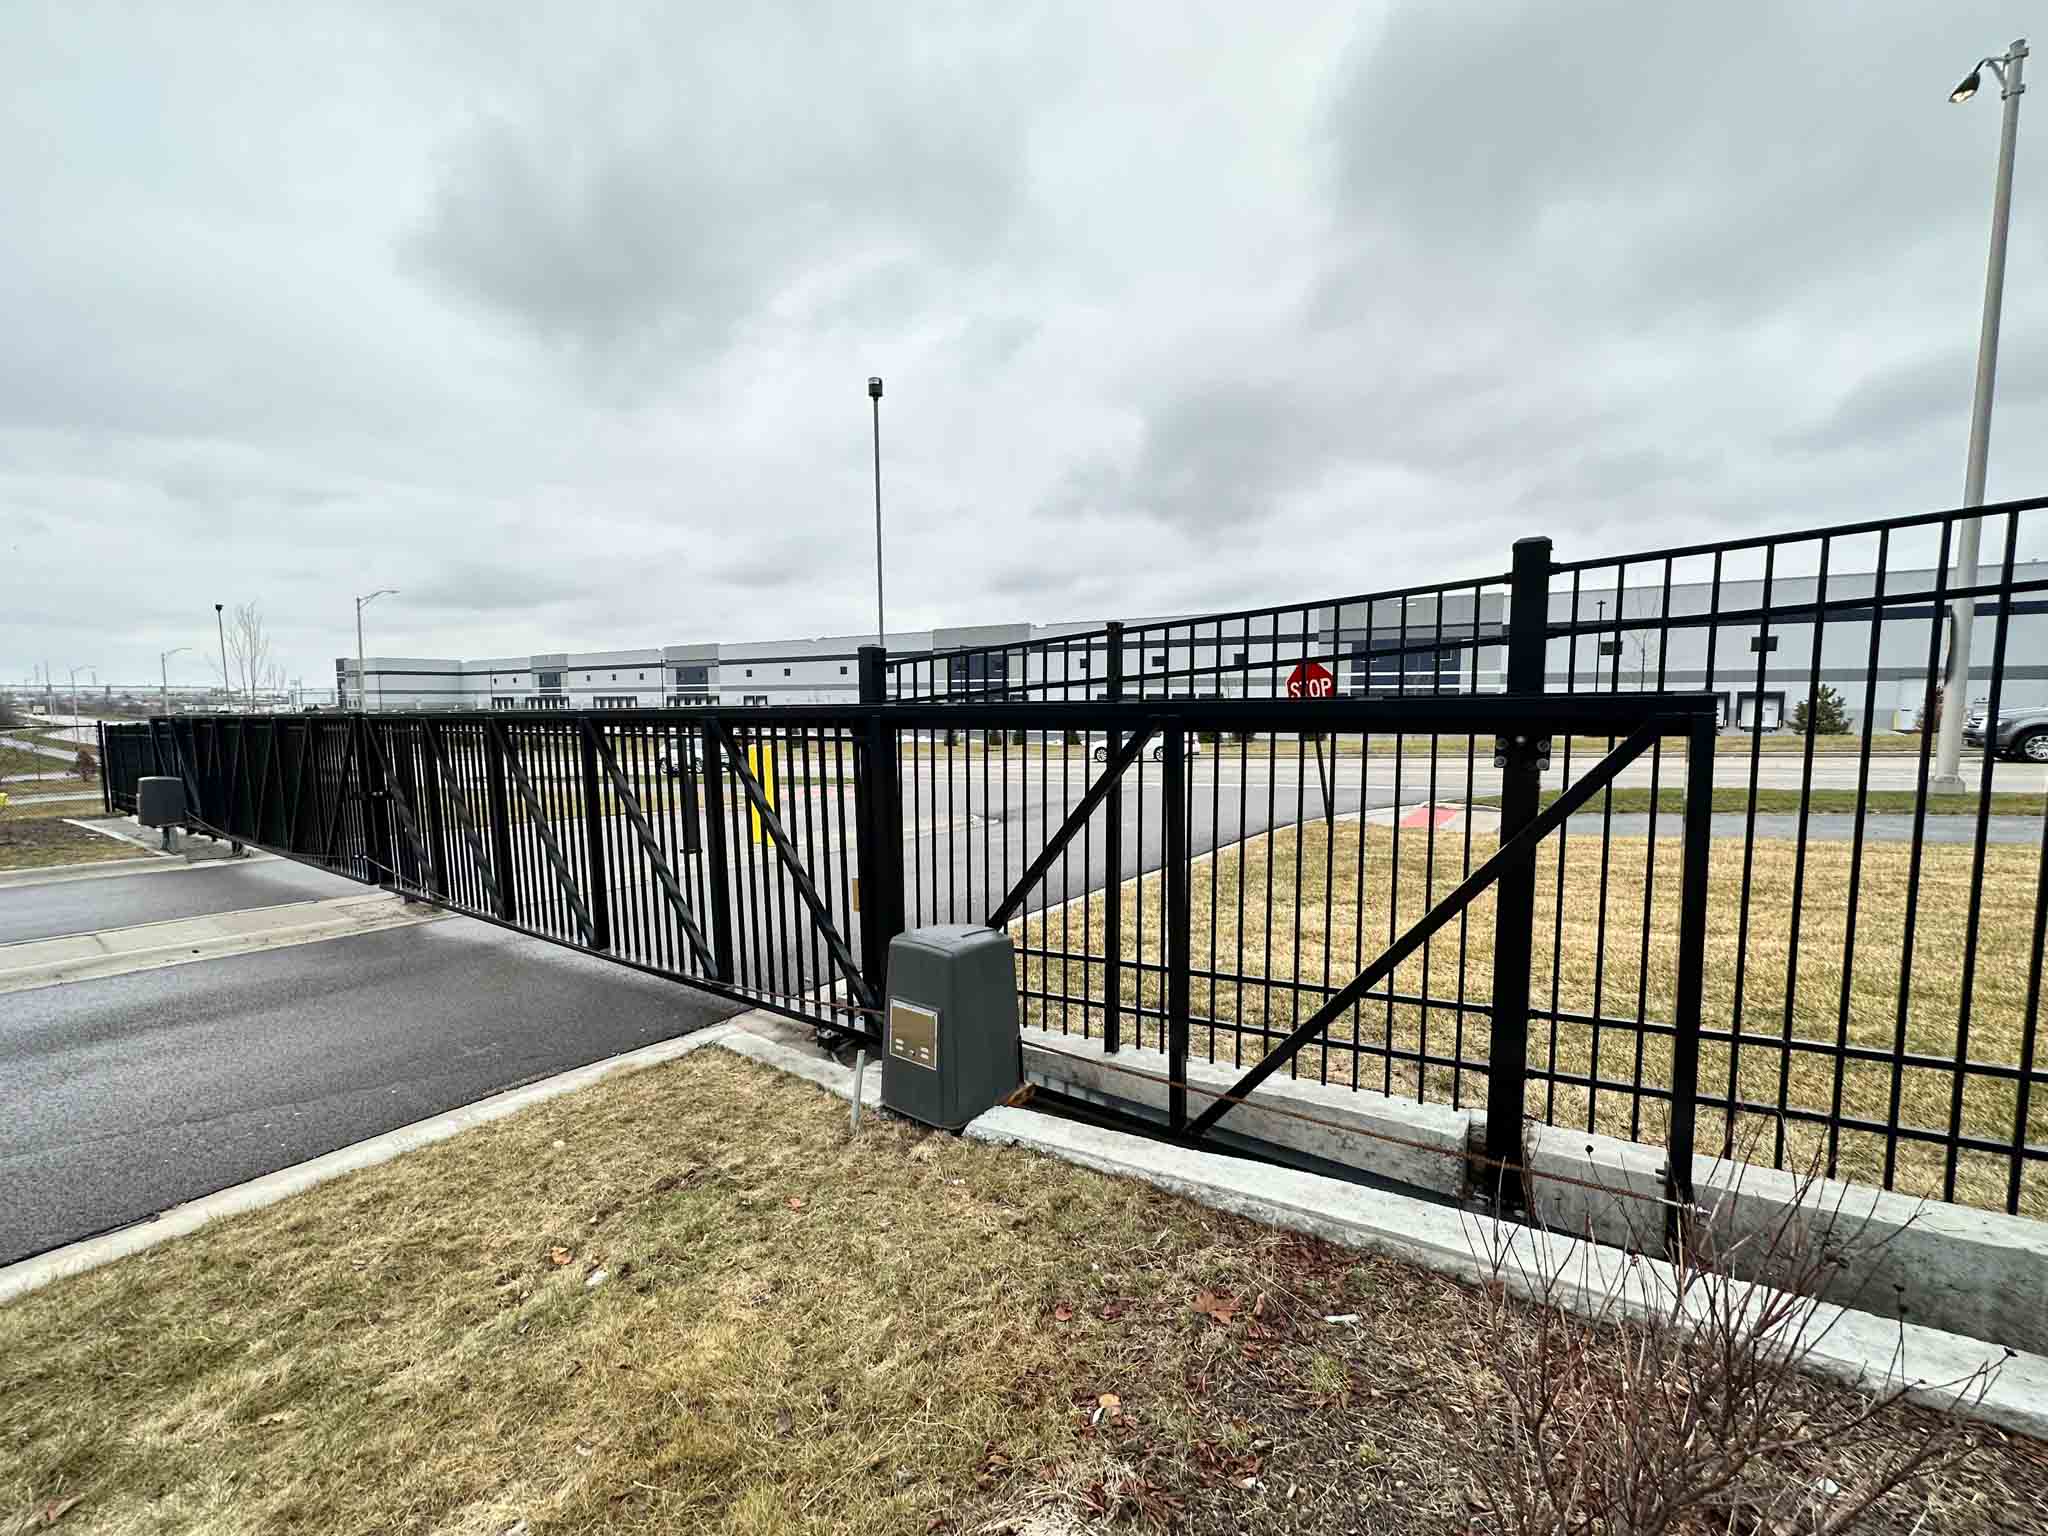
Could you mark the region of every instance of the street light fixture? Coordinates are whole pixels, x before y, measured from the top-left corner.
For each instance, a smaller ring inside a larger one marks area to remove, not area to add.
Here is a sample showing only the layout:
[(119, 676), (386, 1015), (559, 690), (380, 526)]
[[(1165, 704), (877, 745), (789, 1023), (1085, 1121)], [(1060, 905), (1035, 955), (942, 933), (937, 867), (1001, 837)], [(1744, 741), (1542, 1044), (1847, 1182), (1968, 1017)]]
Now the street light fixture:
[(384, 595), (397, 595), (398, 589), (383, 588), (355, 598), (356, 620), (358, 641), (357, 710), (367, 709), (366, 674), (365, 670), (362, 609), (377, 598)]
[(167, 716), (171, 713), (168, 694), (167, 663), (169, 656), (190, 650), (190, 646), (181, 646), (160, 653), (160, 678), (162, 690), (162, 702), (163, 712)]
[[(1966, 473), (1965, 508), (1983, 505), (2004, 278), (2019, 100), (2024, 91), (2023, 60), (2029, 55), (2025, 38), (2020, 38), (2001, 56), (1987, 56), (1951, 91), (1950, 102), (1967, 102), (1977, 93), (1985, 67), (1998, 79), (2004, 104)], [(1960, 522), (1957, 555), (1957, 587), (1971, 594), (1951, 601), (1951, 633), (1948, 663), (1942, 685), (1942, 702), (1935, 772), (1928, 789), (1935, 793), (1963, 793), (1960, 766), (1963, 728), (1968, 707), (1969, 662), (1982, 520), (1973, 516)]]

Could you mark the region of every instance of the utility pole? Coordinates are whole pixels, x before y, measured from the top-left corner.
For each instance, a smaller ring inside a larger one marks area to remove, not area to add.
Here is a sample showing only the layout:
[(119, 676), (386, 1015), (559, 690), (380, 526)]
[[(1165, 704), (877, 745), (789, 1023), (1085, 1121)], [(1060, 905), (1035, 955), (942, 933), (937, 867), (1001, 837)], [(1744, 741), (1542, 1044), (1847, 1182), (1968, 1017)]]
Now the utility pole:
[(867, 381), (873, 416), (873, 456), (876, 544), (877, 618), (877, 645), (886, 647), (886, 634), (883, 589), (883, 552), (881, 476), (879, 436), (879, 402), (883, 395), (883, 379), (872, 375)]
[(355, 597), (355, 604), (358, 645), (357, 701), (356, 708), (360, 711), (368, 709), (364, 651), (362, 610), (371, 602), (381, 595), (396, 595), (398, 589), (378, 589), (369, 594)]
[(167, 669), (168, 656), (190, 650), (189, 646), (181, 646), (167, 651), (160, 652), (160, 680), (162, 692), (162, 707), (164, 715), (169, 716), (171, 712), (168, 692)]
[(217, 602), (214, 606), (217, 619), (217, 632), (219, 636), (223, 682), (223, 706), (231, 703), (231, 681), (228, 670), (224, 636), (223, 604)]
[[(2029, 55), (2025, 38), (2019, 38), (2004, 56), (1986, 56), (1952, 92), (1951, 101), (1961, 103), (1975, 95), (1987, 66), (2000, 83), (2003, 109), (1992, 223), (1966, 471), (1965, 508), (1983, 505), (2001, 314), (2019, 103), (2023, 90), (2023, 60)], [(1948, 662), (1943, 682), (1935, 771), (1929, 793), (1961, 793), (1965, 789), (1960, 773), (1962, 734), (1968, 709), (1969, 664), (1976, 599), (1974, 593), (1951, 600), (1951, 633)], [(1977, 585), (1981, 519), (1972, 516), (1959, 523), (1955, 584), (1968, 592)], [(1995, 739), (1996, 722), (1987, 722), (1986, 741)]]

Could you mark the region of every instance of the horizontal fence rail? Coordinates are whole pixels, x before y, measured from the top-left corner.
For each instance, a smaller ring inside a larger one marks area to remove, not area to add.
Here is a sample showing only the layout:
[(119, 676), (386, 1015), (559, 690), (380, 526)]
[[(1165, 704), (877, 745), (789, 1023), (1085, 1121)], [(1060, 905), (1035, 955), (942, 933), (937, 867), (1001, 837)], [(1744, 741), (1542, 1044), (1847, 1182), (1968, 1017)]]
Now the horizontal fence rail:
[[(1562, 563), (1530, 542), (1507, 575), (1318, 602), (1088, 628), (1014, 643), (892, 656), (861, 651), (861, 704), (634, 712), (184, 718), (104, 731), (108, 805), (130, 810), (141, 773), (179, 773), (206, 824), (480, 916), (872, 1039), (891, 934), (926, 922), (992, 922), (1014, 936), (1024, 1022), (1097, 1042), (1484, 1111), (1492, 1138), (1523, 1118), (1669, 1145), (1696, 1104), (1700, 1151), (1740, 1153), (1935, 1198), (2048, 1217), (2048, 1066), (2038, 1048), (2048, 913), (2048, 765), (2047, 748), (2048, 679), (2048, 498)], [(1960, 795), (1937, 784), (1939, 719), (1958, 709), (1971, 719)], [(1175, 1125), (1228, 1124), (1227, 1107), (1184, 1106)], [(1957, 564), (1969, 516), (1983, 532), (1974, 576)], [(1974, 640), (1967, 672), (1948, 682), (1960, 619)], [(1688, 900), (1704, 913), (1689, 955)], [(1615, 752), (1661, 721), (1625, 762)]]

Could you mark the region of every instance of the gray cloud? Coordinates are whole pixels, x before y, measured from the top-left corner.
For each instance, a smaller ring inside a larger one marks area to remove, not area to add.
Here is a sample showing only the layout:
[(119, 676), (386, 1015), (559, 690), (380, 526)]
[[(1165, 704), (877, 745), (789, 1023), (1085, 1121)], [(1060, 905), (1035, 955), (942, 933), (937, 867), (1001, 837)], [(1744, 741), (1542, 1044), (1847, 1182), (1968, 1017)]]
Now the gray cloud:
[[(1336, 3), (955, 13), (760, 5), (711, 16), (649, 5), (248, 7), (215, 0), (154, 12), (90, 0), (15, 5), (0, 24), (1, 153), (0, 680), (83, 661), (144, 680), (167, 646), (199, 677), (216, 601), (261, 600), (293, 671), (317, 679), (354, 646), (351, 593), (398, 586), (373, 612), (372, 649), (462, 655), (865, 630), (873, 601), (868, 373), (881, 373), (891, 626), (1143, 614), (1313, 597), (1502, 569), (1515, 536), (1547, 531), (1569, 557), (1947, 504), (1960, 487), (1997, 104), (1947, 105), (1952, 77), (2013, 29), (1997, 5), (1866, 5), (1851, 32), (1824, 7), (1397, 4), (1367, 17)], [(2013, 497), (2048, 485), (2048, 190), (2022, 153), (1990, 492)]]

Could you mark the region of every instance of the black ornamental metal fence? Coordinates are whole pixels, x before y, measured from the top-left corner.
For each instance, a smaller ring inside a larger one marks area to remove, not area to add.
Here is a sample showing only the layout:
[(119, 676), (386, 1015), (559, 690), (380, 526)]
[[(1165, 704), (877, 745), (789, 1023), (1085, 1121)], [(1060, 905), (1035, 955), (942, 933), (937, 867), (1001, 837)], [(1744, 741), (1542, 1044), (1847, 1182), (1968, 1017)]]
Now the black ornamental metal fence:
[[(1015, 936), (1025, 1023), (1170, 1057), (1174, 1132), (1197, 1136), (1228, 1114), (1228, 1100), (1187, 1103), (1186, 1061), (1229, 1064), (1247, 1092), (1272, 1073), (1486, 1111), (1489, 1150), (1511, 1164), (1525, 1117), (1670, 1146), (1733, 1150), (1934, 1197), (2048, 1216), (2048, 1075), (2038, 1051), (2048, 843), (2048, 770), (2032, 760), (2023, 711), (2048, 703), (2047, 499), (1979, 509), (1982, 554), (1975, 577), (1959, 570), (1961, 511), (1562, 564), (1545, 541), (1524, 541), (1503, 575), (1268, 609), (1109, 624), (1023, 642), (909, 655), (862, 652), (860, 704), (645, 712), (190, 717), (107, 731), (108, 803), (128, 806), (141, 771), (184, 775), (199, 825), (853, 1035), (874, 1035), (889, 934), (930, 921), (996, 923)], [(1964, 794), (1939, 792), (1941, 713), (1971, 716)], [(1977, 646), (1965, 671), (1951, 649), (1963, 615)]]

